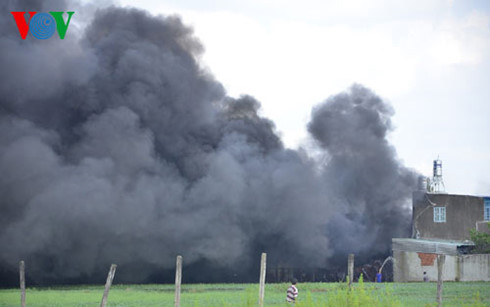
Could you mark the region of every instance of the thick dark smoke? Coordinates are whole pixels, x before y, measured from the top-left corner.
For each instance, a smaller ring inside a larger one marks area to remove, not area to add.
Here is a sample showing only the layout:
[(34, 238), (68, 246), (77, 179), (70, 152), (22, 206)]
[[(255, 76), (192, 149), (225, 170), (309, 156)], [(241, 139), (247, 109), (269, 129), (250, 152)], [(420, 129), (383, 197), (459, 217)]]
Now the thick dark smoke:
[[(414, 173), (399, 163), (394, 148), (386, 141), (392, 109), (368, 89), (356, 84), (346, 92), (330, 98), (314, 110), (308, 129), (328, 158), (327, 164), (319, 165), (303, 151), (285, 149), (271, 121), (258, 115), (260, 103), (250, 96), (228, 98), (223, 86), (198, 63), (203, 47), (178, 17), (153, 17), (144, 11), (112, 7), (97, 11), (87, 28), (69, 28), (65, 39), (37, 40), (29, 34), (26, 40), (21, 40), (10, 11), (77, 10), (61, 2), (2, 1), (0, 23), (0, 174), (0, 273), (15, 269), (19, 260), (26, 260), (32, 283), (49, 283), (101, 281), (110, 263), (119, 264), (117, 281), (140, 282), (154, 279), (173, 267), (176, 255), (181, 253), (187, 266), (186, 279), (200, 281), (229, 280), (227, 273), (243, 281), (257, 278), (255, 269), (262, 251), (268, 252), (269, 266), (324, 267), (352, 252), (370, 255), (388, 253), (391, 236), (402, 236), (407, 230), (410, 216), (405, 206), (414, 184)], [(210, 275), (206, 268), (217, 268), (222, 276)], [(3, 277), (2, 284), (11, 284), (9, 277)]]
[(351, 87), (348, 92), (331, 97), (314, 109), (308, 129), (311, 134), (328, 153), (328, 162), (324, 167), (323, 179), (327, 183), (327, 192), (329, 196), (329, 203), (338, 209), (328, 224), (328, 234), (336, 240), (330, 240), (330, 247), (339, 252), (355, 251), (359, 253), (386, 253), (387, 243), (393, 237), (402, 237), (407, 235), (411, 224), (411, 210), (402, 206), (414, 184), (414, 172), (406, 168), (397, 160), (395, 150), (387, 141), (386, 136), (392, 129), (390, 118), (394, 113), (392, 108), (367, 88), (356, 84)]

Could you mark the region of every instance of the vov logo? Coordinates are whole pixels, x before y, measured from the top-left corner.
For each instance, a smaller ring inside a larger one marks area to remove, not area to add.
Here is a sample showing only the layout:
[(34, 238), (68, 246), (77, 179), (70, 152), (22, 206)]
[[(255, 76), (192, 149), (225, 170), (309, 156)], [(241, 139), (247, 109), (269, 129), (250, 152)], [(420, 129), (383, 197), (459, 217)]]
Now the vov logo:
[(30, 31), (33, 36), (38, 39), (49, 39), (57, 29), (60, 39), (64, 39), (72, 16), (75, 12), (67, 12), (68, 16), (67, 21), (65, 24), (63, 17), (64, 12), (58, 11), (54, 11), (47, 13), (39, 13), (31, 11), (29, 12), (29, 18), (26, 22), (25, 16), (26, 12), (11, 12), (17, 25), (21, 38), (26, 40), (27, 33)]

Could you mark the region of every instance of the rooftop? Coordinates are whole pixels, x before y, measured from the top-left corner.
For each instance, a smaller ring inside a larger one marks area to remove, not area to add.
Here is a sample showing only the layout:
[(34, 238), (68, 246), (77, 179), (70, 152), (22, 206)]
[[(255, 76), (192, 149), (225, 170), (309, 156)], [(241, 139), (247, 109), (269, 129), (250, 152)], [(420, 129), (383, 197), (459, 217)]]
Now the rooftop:
[(438, 254), (457, 255), (462, 253), (462, 247), (464, 250), (465, 247), (474, 246), (473, 242), (468, 240), (462, 241), (446, 240), (424, 239), (400, 238), (392, 238), (392, 249), (397, 250), (417, 252)]

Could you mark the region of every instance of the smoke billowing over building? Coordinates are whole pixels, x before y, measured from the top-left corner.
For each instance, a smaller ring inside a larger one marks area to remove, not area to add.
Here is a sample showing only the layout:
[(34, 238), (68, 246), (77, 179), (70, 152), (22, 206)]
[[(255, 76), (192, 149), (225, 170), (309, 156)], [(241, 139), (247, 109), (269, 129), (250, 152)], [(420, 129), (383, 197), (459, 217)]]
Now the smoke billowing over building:
[[(261, 251), (267, 252), (270, 266), (281, 264), (312, 267), (325, 267), (345, 262), (344, 254), (352, 252), (368, 257), (389, 252), (392, 237), (401, 237), (410, 234), (410, 209), (406, 205), (416, 184), (416, 174), (401, 164), (387, 138), (391, 130), (392, 108), (372, 91), (358, 84), (325, 100), (314, 109), (307, 129), (327, 159), (320, 165), (305, 149), (293, 150), (284, 147), (271, 121), (259, 115), (260, 103), (251, 96), (228, 97), (222, 85), (198, 62), (204, 48), (191, 30), (177, 17), (156, 17), (136, 9), (111, 7), (95, 11), (86, 27), (70, 28), (64, 40), (21, 39), (11, 15), (2, 13), (0, 32), (0, 174), (0, 271), (5, 278), (0, 283), (8, 285), (19, 260), (25, 260), (33, 283), (90, 282), (111, 263), (118, 263), (118, 281), (143, 282), (161, 278), (159, 272), (172, 269), (176, 254), (183, 254), (188, 280), (205, 281), (228, 280), (232, 273), (243, 281), (257, 277), (253, 270)], [(0, 6), (4, 12), (19, 11), (79, 10), (82, 17), (84, 8), (72, 8), (63, 2), (5, 1)], [(220, 275), (210, 275), (206, 268), (217, 268)]]

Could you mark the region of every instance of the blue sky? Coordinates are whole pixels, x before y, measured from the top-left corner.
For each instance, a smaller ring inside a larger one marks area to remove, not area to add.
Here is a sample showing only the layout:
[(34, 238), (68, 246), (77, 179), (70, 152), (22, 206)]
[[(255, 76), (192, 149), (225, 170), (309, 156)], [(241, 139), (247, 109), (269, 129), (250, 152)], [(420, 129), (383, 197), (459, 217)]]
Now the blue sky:
[(143, 8), (156, 15), (179, 14), (187, 25), (192, 26), (206, 50), (202, 58), (203, 66), (210, 70), (225, 87), (230, 95), (250, 94), (262, 102), (262, 114), (273, 120), (285, 144), (293, 149), (299, 146), (313, 148), (305, 127), (309, 120), (312, 107), (328, 97), (346, 89), (354, 82), (361, 83), (392, 104), (396, 113), (392, 120), (396, 128), (389, 138), (404, 164), (431, 176), (432, 160), (439, 156), (443, 161), (444, 179), (448, 193), (490, 195), (490, 1), (429, 0), (425, 1), (318, 1), (314, 0), (296, 1), (263, 0), (241, 1), (183, 1), (119, 0), (119, 4)]

